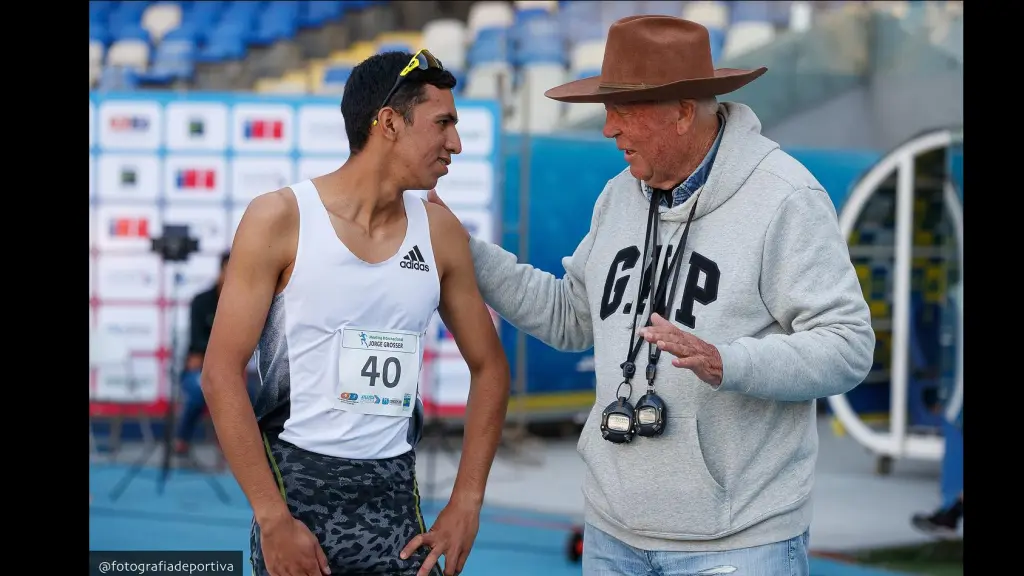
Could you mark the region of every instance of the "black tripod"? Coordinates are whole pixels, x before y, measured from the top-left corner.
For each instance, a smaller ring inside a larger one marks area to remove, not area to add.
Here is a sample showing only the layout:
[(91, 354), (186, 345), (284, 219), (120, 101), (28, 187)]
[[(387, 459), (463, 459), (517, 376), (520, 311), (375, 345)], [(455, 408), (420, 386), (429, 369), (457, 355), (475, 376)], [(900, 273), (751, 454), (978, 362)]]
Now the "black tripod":
[[(180, 372), (177, 367), (180, 347), (177, 326), (177, 314), (173, 314), (171, 325), (170, 357), (168, 361), (168, 373), (170, 392), (167, 412), (165, 416), (162, 442), (163, 454), (160, 473), (157, 479), (157, 493), (162, 495), (172, 469), (172, 446), (175, 417), (180, 401)], [(166, 225), (164, 229), (164, 237), (153, 239), (153, 251), (158, 253), (165, 264), (170, 263), (181, 265), (187, 262), (190, 255), (198, 250), (198, 240), (188, 237), (188, 226)], [(113, 488), (110, 493), (110, 501), (116, 501), (152, 458), (157, 449), (157, 445), (153, 445), (149, 450), (144, 450), (142, 454)], [(206, 472), (202, 474), (222, 503), (229, 504), (230, 497), (214, 476)], [(177, 304), (178, 289), (182, 276), (179, 270), (172, 268), (173, 276), (170, 302)], [(203, 467), (192, 454), (187, 454), (191, 468), (203, 472)]]

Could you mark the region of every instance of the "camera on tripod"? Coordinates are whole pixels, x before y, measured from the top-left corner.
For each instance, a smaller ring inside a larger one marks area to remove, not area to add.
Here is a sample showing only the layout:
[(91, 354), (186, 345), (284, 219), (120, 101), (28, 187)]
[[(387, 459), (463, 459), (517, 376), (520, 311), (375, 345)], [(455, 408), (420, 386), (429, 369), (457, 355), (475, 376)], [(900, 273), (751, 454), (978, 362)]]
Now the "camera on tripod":
[(186, 262), (190, 256), (199, 251), (199, 239), (189, 235), (189, 225), (164, 225), (163, 230), (163, 236), (151, 239), (152, 251), (160, 255), (165, 262)]

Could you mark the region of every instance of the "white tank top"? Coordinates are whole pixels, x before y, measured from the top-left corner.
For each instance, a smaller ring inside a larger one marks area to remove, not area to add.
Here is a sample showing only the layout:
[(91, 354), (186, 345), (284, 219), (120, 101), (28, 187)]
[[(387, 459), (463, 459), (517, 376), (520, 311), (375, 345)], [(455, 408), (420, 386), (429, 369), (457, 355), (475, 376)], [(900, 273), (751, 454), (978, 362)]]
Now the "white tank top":
[(409, 191), (403, 195), (408, 224), (405, 239), (395, 255), (380, 264), (369, 264), (355, 256), (339, 239), (313, 183), (308, 180), (292, 186), (299, 212), (298, 244), (292, 274), (285, 289), (274, 298), (256, 353), (261, 385), (254, 407), (263, 429), (276, 429), (281, 439), (311, 452), (348, 459), (384, 459), (404, 454), (414, 447), (421, 423), (418, 383), (425, 335), (440, 301), (440, 284), (430, 238), (428, 219), (423, 200)]

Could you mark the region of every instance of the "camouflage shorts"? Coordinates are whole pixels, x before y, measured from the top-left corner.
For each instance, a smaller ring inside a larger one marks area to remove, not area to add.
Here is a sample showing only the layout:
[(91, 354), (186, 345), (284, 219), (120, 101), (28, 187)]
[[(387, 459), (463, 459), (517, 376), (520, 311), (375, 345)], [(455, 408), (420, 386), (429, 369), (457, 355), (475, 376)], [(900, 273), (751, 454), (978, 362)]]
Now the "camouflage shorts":
[[(382, 460), (349, 460), (312, 453), (272, 436), (266, 436), (265, 440), (273, 469), (292, 515), (304, 523), (318, 539), (328, 561), (332, 576), (365, 575), (414, 576), (429, 552), (423, 547), (406, 560), (399, 559), (399, 553), (416, 534), (426, 531), (420, 509), (415, 473), (415, 453), (411, 451), (401, 456)], [(250, 537), (251, 556), (254, 576), (268, 576), (261, 550), (260, 528), (253, 519)], [(436, 567), (431, 573), (440, 576), (441, 572)]]

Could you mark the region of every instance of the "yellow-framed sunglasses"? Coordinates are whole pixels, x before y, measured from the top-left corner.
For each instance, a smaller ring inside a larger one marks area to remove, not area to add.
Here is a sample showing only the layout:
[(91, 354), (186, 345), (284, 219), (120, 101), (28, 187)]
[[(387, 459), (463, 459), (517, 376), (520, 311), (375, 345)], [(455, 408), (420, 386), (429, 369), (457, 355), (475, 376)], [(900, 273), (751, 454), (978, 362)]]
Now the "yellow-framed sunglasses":
[[(421, 70), (425, 71), (432, 68), (440, 70), (445, 70), (440, 60), (438, 59), (426, 49), (421, 49), (417, 51), (409, 62), (399, 74), (398, 78), (378, 109), (378, 112), (385, 107), (406, 78), (413, 70)], [(375, 126), (379, 123), (376, 117), (371, 125)]]

